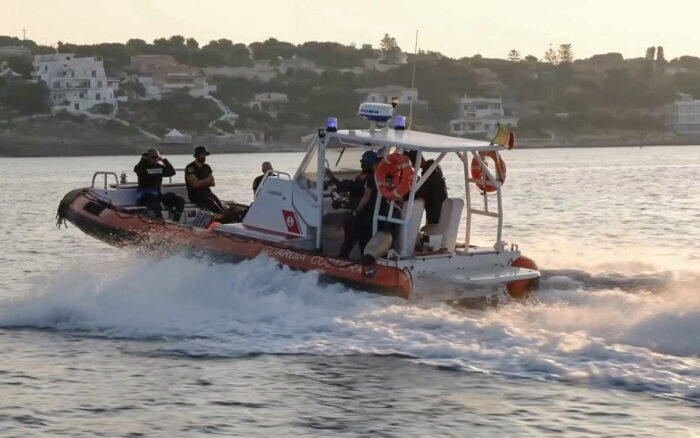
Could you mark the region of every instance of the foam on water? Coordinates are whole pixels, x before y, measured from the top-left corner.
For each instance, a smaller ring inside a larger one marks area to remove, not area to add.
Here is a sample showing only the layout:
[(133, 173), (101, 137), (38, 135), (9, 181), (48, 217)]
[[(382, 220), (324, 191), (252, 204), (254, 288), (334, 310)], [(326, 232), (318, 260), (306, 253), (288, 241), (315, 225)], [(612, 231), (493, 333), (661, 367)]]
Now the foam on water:
[(320, 285), (316, 274), (290, 271), (263, 257), (238, 264), (218, 264), (176, 256), (158, 261), (131, 260), (126, 265), (94, 270), (73, 270), (49, 281), (33, 295), (0, 303), (0, 327), (26, 327), (76, 331), (91, 336), (106, 336), (163, 341), (139, 343), (134, 347), (139, 353), (215, 357), (236, 357), (253, 353), (339, 355), (358, 354), (401, 355), (423, 363), (460, 370), (571, 382), (677, 396), (700, 401), (700, 298), (697, 294), (698, 274), (647, 274), (630, 277), (618, 274), (595, 275), (571, 270), (546, 272), (536, 298), (527, 303), (514, 303), (485, 311), (457, 309), (444, 303), (416, 303), (354, 291), (339, 285)]

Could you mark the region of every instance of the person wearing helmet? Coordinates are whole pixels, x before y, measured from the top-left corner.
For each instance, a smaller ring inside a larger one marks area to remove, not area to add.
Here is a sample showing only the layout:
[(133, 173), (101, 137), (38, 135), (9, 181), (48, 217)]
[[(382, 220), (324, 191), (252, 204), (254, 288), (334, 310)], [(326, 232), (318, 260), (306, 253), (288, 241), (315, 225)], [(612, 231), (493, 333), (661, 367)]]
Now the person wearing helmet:
[(326, 169), (325, 173), (328, 180), (329, 185), (335, 186), (337, 192), (346, 194), (349, 199), (349, 209), (355, 210), (365, 191), (366, 183), (368, 177), (373, 177), (373, 171), (372, 164), (376, 159), (376, 154), (372, 151), (367, 151), (362, 156), (360, 161), (361, 173), (356, 177), (352, 179), (346, 179), (340, 180), (336, 178), (330, 169)]

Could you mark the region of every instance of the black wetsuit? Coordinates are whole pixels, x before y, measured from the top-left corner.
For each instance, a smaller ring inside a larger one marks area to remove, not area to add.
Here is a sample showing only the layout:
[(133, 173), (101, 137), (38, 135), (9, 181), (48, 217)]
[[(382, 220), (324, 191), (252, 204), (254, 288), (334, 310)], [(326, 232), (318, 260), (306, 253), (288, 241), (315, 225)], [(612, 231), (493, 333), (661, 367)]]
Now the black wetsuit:
[(374, 176), (364, 173), (353, 180), (346, 180), (340, 183), (345, 183), (344, 190), (350, 193), (351, 207), (354, 212), (366, 189), (371, 190), (371, 195), (369, 201), (355, 216), (349, 216), (344, 222), (344, 239), (339, 254), (339, 258), (349, 258), (355, 243), (358, 243), (360, 253), (364, 253), (364, 249), (372, 236), (372, 230), (374, 211), (377, 195), (377, 188)]
[[(447, 192), (446, 183), (440, 166), (437, 166), (433, 172), (429, 175), (427, 179), (417, 191), (415, 197), (423, 199), (425, 204), (426, 216), (426, 222), (429, 224), (435, 224), (439, 223), (440, 219), (442, 203), (447, 197)], [(421, 166), (423, 172), (427, 171), (429, 167), (433, 164), (434, 160), (428, 160)]]
[(186, 166), (185, 171), (185, 178), (188, 194), (190, 201), (201, 208), (205, 208), (215, 213), (224, 213), (225, 209), (218, 197), (213, 193), (209, 187), (201, 188), (196, 188), (192, 187), (188, 179), (189, 175), (194, 175), (198, 181), (208, 178), (213, 173), (211, 167), (207, 164), (198, 165), (195, 160)]
[(173, 214), (173, 220), (178, 221), (184, 209), (185, 201), (183, 198), (171, 192), (161, 193), (162, 178), (174, 176), (176, 172), (173, 167), (167, 159), (163, 159), (163, 164), (158, 163), (154, 163), (145, 157), (142, 157), (138, 164), (134, 167), (134, 171), (137, 175), (138, 179), (138, 191), (139, 195), (138, 204), (146, 207), (154, 213), (156, 217), (162, 218), (162, 202)]

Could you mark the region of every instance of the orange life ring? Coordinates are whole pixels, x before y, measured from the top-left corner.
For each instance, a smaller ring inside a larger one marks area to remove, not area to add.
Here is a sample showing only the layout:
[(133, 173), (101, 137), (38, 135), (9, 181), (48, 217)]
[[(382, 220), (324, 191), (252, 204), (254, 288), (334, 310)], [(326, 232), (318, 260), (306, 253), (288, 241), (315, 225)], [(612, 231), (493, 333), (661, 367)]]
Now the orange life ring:
[[(477, 182), (476, 184), (479, 189), (486, 192), (494, 192), (498, 189), (489, 179), (485, 177), (480, 164), (476, 157), (473, 157), (471, 163), (471, 174), (473, 179), (482, 180), (482, 182)], [(506, 177), (506, 168), (505, 161), (500, 156), (497, 151), (488, 151), (484, 152), (479, 152), (482, 160), (487, 157), (491, 157), (496, 164), (496, 178), (502, 185), (505, 181)], [(489, 165), (485, 162), (484, 160), (484, 165)]]
[[(377, 168), (375, 175), (376, 184), (380, 193), (388, 200), (400, 200), (409, 192), (413, 181), (414, 170), (409, 157), (405, 155), (397, 153), (393, 153), (384, 157), (380, 162)], [(391, 178), (391, 182), (387, 182), (387, 178)]]
[[(513, 298), (517, 299), (526, 298), (530, 295), (531, 291), (537, 288), (539, 284), (539, 278), (534, 279), (516, 280), (508, 283), (507, 286), (508, 294)], [(531, 259), (524, 256), (520, 256), (510, 264), (513, 267), (518, 267), (536, 270), (538, 270), (536, 263)]]

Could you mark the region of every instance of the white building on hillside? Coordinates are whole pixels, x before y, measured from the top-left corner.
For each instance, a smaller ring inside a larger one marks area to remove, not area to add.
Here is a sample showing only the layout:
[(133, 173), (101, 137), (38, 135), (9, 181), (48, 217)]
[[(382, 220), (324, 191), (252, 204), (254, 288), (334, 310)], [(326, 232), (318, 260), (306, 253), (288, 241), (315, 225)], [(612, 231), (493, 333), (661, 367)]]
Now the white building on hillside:
[(502, 98), (486, 98), (478, 97), (472, 98), (465, 96), (459, 100), (458, 112), (459, 118), (450, 121), (450, 133), (457, 135), (467, 135), (471, 134), (486, 135), (493, 135), (496, 131), (496, 127), (498, 123), (511, 127), (517, 127), (518, 122), (518, 118), (505, 115)]
[(184, 65), (169, 66), (157, 68), (153, 74), (153, 86), (157, 88), (159, 94), (165, 94), (177, 90), (188, 89), (190, 95), (197, 97), (207, 95), (216, 91), (216, 85), (211, 85), (207, 83), (205, 75), (201, 68)]
[(408, 63), (408, 55), (402, 51), (388, 56), (382, 53), (376, 58), (367, 58), (363, 60), (364, 68), (366, 70), (374, 70), (384, 72), (400, 67), (400, 66)]
[(208, 78), (219, 76), (235, 78), (243, 78), (253, 80), (258, 80), (262, 82), (269, 82), (278, 76), (279, 72), (277, 68), (268, 65), (266, 61), (263, 63), (257, 63), (252, 67), (243, 66), (237, 67), (204, 67), (203, 70), (205, 74)]
[(388, 86), (372, 88), (363, 88), (354, 90), (358, 94), (363, 95), (363, 102), (391, 103), (392, 98), (397, 97), (399, 100), (399, 105), (409, 105), (412, 101), (414, 105), (424, 105), (428, 102), (418, 100), (418, 90), (396, 85), (388, 85)]
[(308, 59), (300, 57), (294, 56), (291, 58), (278, 58), (279, 64), (278, 69), (281, 74), (286, 74), (290, 73), (290, 70), (307, 70), (314, 71), (320, 74), (325, 70), (319, 67), (312, 61)]
[(56, 110), (64, 109), (74, 112), (86, 111), (96, 105), (104, 103), (114, 104), (116, 100), (115, 94), (118, 87), (119, 81), (110, 79), (106, 76), (102, 60), (94, 57), (77, 57), (73, 54), (62, 54), (36, 55), (33, 65), (32, 78), (36, 81), (43, 81), (50, 90), (50, 104)]
[(286, 93), (272, 92), (267, 92), (265, 93), (261, 93), (255, 94), (253, 100), (249, 103), (249, 107), (258, 109), (258, 111), (264, 112), (273, 117), (277, 117), (280, 111), (284, 109), (288, 103), (288, 99)]
[(667, 107), (667, 114), (666, 123), (669, 128), (676, 132), (683, 134), (700, 134), (700, 101), (687, 94), (680, 93), (674, 103)]

